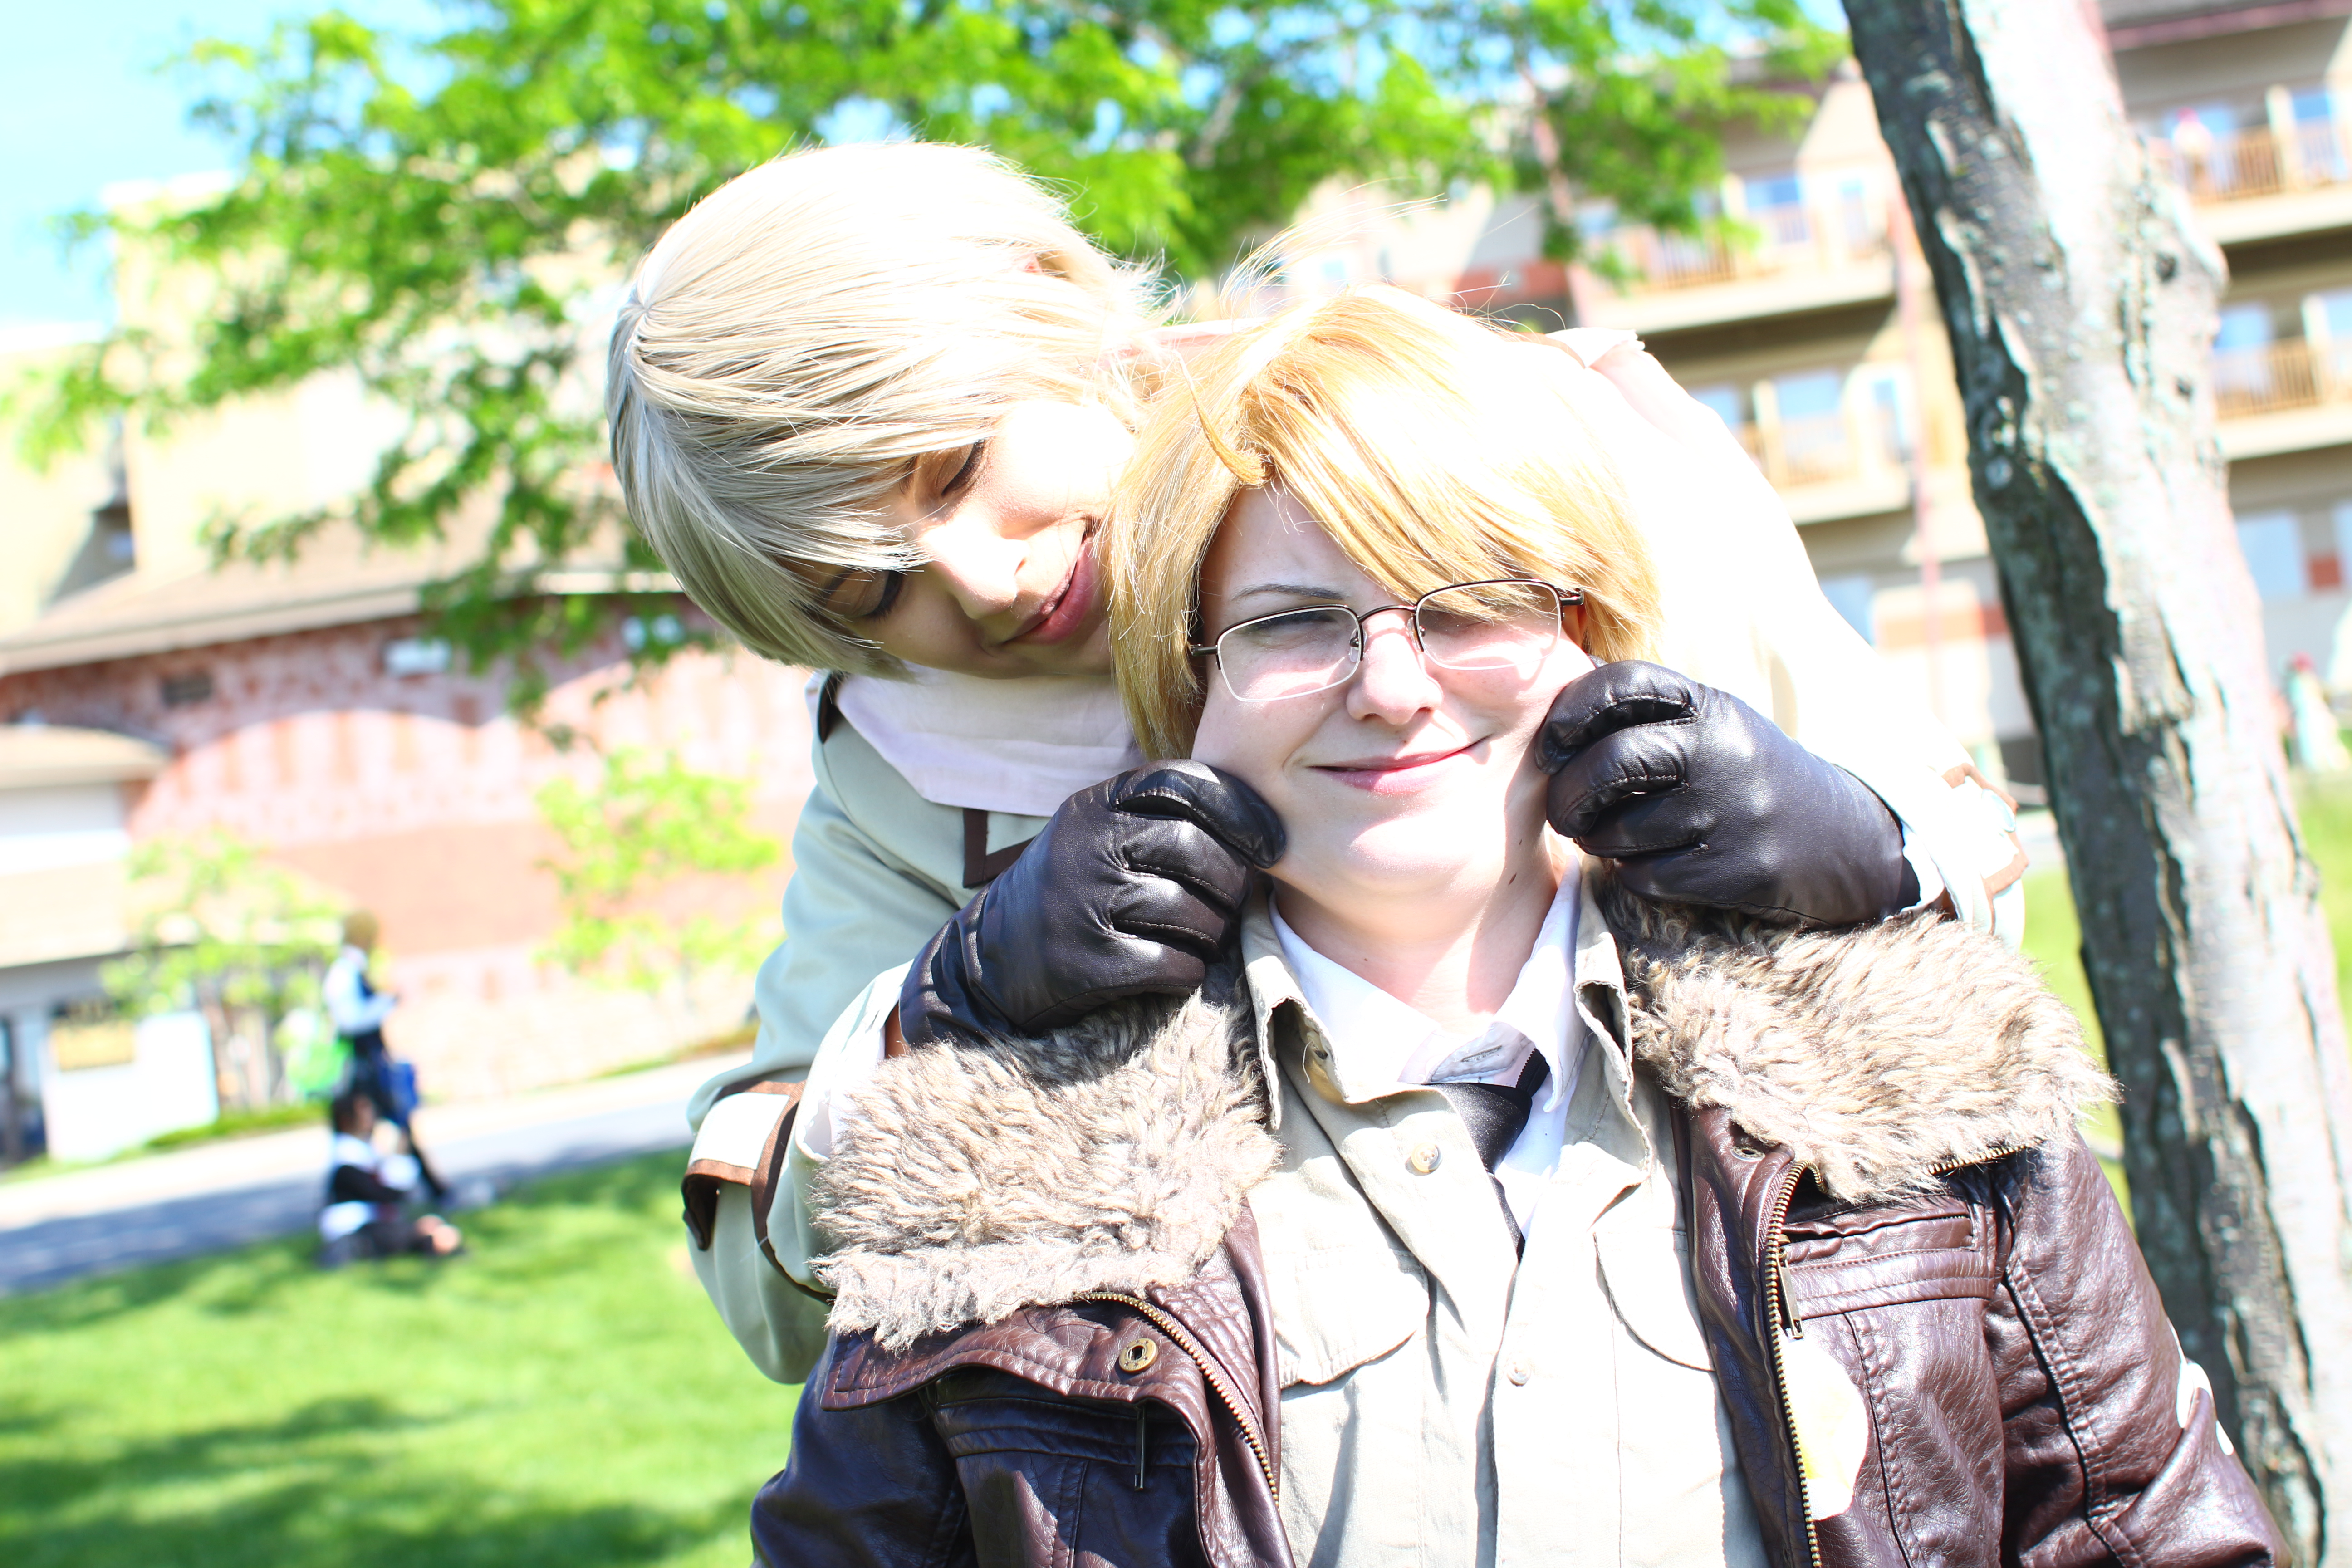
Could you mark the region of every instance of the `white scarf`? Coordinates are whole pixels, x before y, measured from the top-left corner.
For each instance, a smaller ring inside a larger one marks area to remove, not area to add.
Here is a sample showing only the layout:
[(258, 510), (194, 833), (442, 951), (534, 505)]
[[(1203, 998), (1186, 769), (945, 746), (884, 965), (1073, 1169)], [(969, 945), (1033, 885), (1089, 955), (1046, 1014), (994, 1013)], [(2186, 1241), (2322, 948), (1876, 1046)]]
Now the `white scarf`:
[[(835, 699), (841, 713), (922, 798), (938, 805), (1034, 816), (1049, 816), (1071, 794), (1144, 762), (1110, 677), (991, 679), (932, 669), (913, 669), (911, 680), (854, 676), (844, 680)], [(824, 678), (819, 676), (809, 686), (813, 703)]]

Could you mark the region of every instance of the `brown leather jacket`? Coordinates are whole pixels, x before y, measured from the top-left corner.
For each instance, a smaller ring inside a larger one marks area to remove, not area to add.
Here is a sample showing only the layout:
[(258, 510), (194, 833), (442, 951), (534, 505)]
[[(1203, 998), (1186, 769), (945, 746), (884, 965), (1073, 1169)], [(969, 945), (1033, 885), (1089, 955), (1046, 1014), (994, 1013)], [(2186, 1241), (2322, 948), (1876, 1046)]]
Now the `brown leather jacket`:
[[(2129, 1230), (2096, 1160), (2071, 1128), (2071, 1105), (2042, 1110), (2031, 1147), (1986, 1146), (1987, 1121), (1954, 1132), (1920, 1120), (1839, 1133), (1787, 1098), (1793, 1080), (1724, 1026), (1726, 994), (1804, 998), (1823, 989), (1822, 942), (1853, 941), (1861, 973), (1916, 973), (1919, 931), (1947, 951), (1978, 938), (1921, 924), (1853, 940), (1683, 925), (1612, 904), (1629, 968), (1627, 1031), (1642, 1061), (1674, 1096), (1696, 1308), (1766, 1544), (1781, 1568), (2122, 1563), (2147, 1568), (2274, 1562), (2280, 1544), (2247, 1477), (2224, 1447), (2206, 1393), (2184, 1396), (2181, 1356)], [(985, 1326), (837, 1331), (801, 1401), (789, 1467), (761, 1491), (752, 1513), (759, 1562), (781, 1565), (1191, 1563), (1272, 1568), (1293, 1561), (1277, 1512), (1279, 1378), (1255, 1226), (1237, 1202), (1229, 1226), (1183, 1283), (1094, 1290), (1002, 1313), (961, 1305)], [(1869, 1434), (1850, 1506), (1811, 1520), (1782, 1360), (1797, 1336), (1824, 1347), (1862, 1396)], [(844, 1270), (846, 1317), (860, 1282), (878, 1298), (930, 1287), (869, 1257)], [(1995, 1045), (1996, 1094), (2023, 1104), (2036, 1071), (2017, 1033)], [(1871, 1061), (1840, 1020), (1817, 1031), (1899, 1078), (1899, 1060)], [(1064, 1086), (1096, 1069), (1062, 1058), (1042, 1075)], [(1914, 1165), (1890, 1178), (1888, 1128)], [(2055, 1064), (2053, 1082), (2080, 1084), (2079, 1064)], [(1983, 964), (2014, 964), (1986, 944)]]

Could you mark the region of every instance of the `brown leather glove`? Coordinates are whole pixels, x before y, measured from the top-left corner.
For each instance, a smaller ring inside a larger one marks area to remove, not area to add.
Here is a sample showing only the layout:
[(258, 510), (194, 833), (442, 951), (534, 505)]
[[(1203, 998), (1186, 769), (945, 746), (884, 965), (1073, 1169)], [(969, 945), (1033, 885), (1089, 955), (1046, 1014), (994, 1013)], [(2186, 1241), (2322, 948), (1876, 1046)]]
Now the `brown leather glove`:
[(1622, 661), (1601, 666), (1569, 685), (1555, 701), (1540, 739), (1539, 763), (1553, 774), (1548, 798), (1550, 824), (1588, 853), (1619, 861), (1622, 884), (1645, 900), (1726, 908), (1788, 924), (1837, 926), (1882, 919), (1916, 904), (1922, 889), (1904, 853), (1900, 824), (1875, 794), (1850, 773), (1819, 758), (1740, 700), (1652, 663)]
[(1241, 780), (1204, 763), (1177, 760), (1135, 770), (1072, 795), (1016, 860), (942, 928), (907, 974), (898, 1010), (899, 1027), (909, 1047), (1031, 1036), (1078, 1018), (1118, 999), (1145, 994), (1182, 994), (1198, 986), (1234, 926), (1255, 873), (1281, 858), (1286, 837), (1275, 810)]

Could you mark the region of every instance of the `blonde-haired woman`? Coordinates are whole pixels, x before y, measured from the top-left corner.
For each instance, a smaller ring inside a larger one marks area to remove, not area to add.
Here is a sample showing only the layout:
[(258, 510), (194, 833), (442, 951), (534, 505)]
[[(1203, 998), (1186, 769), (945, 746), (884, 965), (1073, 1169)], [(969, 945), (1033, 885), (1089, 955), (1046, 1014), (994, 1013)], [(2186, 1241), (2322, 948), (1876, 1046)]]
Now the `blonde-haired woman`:
[[(758, 653), (816, 668), (814, 787), (795, 836), (782, 945), (761, 972), (755, 1061), (705, 1089), (688, 1207), (698, 1268), (730, 1325), (765, 1371), (792, 1381), (815, 1347), (802, 1218), (771, 1205), (779, 1163), (822, 1133), (818, 1084), (797, 1138), (778, 1135), (788, 1094), (733, 1091), (797, 1079), (866, 977), (924, 950), (906, 1003), (867, 1044), (1054, 1023), (1122, 995), (1187, 989), (1230, 932), (1244, 889), (1281, 845), (1263, 802), (1217, 775), (1148, 771), (1115, 694), (1100, 533), (1141, 402), (1169, 379), (1182, 336), (1155, 330), (1145, 279), (1094, 251), (1047, 193), (985, 153), (908, 143), (803, 152), (750, 172), (698, 205), (648, 256), (614, 329), (608, 390), (615, 466), (634, 518), (698, 604)], [(1966, 756), (1876, 678), (1873, 658), (1822, 600), (1787, 518), (1726, 432), (1629, 341), (1572, 333), (1513, 350), (1546, 365), (1616, 458), (1628, 507), (1664, 572), (1660, 648), (1680, 672), (1613, 665), (1563, 692), (1554, 720), (1554, 817), (1647, 892), (1842, 922), (1941, 897), (1970, 923), (1990, 925), (2011, 848), (1944, 784)]]
[(2032, 966), (1981, 932), (1927, 916), (1824, 933), (1635, 899), (1549, 827), (1540, 751), (1554, 691), (1593, 656), (1645, 650), (1660, 587), (1603, 452), (1542, 365), (1459, 318), (1391, 291), (1367, 290), (1285, 316), (1200, 366), (1197, 397), (1161, 404), (1142, 434), (1135, 503), (1109, 544), (1123, 689), (1154, 748), (1229, 771), (1279, 812), (1288, 840), (1238, 935), (1194, 995), (1110, 1006), (1071, 1026), (922, 1051), (837, 1076), (835, 1147), (808, 1199), (829, 1239), (834, 1336), (797, 1409), (789, 1464), (753, 1505), (756, 1560), (802, 1568), (887, 1563), (1464, 1568), (1506, 1562), (1846, 1568), (1893, 1563), (2267, 1564), (2279, 1544), (2171, 1331), (2075, 1114), (2108, 1089)]

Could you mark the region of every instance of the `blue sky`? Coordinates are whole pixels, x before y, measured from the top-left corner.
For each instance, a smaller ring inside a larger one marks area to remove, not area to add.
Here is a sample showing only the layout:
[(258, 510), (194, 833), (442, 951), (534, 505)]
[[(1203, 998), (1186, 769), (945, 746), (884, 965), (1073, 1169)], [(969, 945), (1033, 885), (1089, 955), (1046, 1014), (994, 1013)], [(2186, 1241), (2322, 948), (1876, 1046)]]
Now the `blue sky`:
[[(107, 311), (98, 257), (65, 261), (45, 225), (51, 215), (95, 205), (103, 187), (115, 181), (162, 178), (227, 166), (227, 150), (218, 140), (185, 124), (194, 83), (159, 68), (201, 36), (257, 41), (277, 17), (320, 8), (299, 0), (103, 0), (86, 5), (54, 1), (10, 7), (8, 47), (0, 51), (0, 154), (9, 174), (0, 184), (0, 326), (100, 321)], [(421, 20), (433, 14), (425, 0), (353, 0), (346, 8), (371, 20)]]

